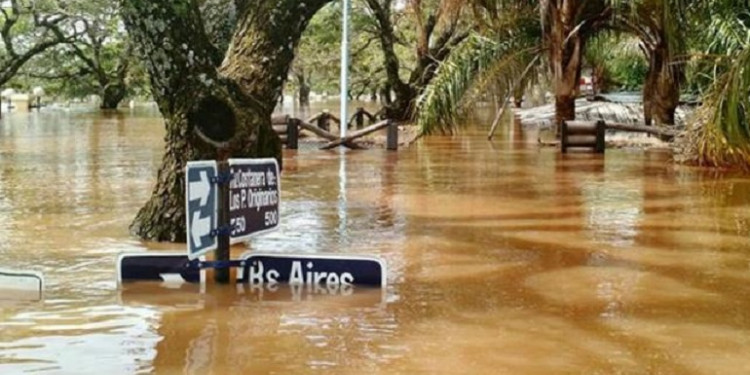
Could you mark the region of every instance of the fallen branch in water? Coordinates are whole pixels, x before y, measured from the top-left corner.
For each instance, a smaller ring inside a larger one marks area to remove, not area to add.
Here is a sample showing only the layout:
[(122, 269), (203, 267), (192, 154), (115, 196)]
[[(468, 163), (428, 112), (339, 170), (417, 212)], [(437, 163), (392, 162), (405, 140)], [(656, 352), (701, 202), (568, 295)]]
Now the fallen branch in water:
[(677, 132), (671, 129), (657, 128), (659, 127), (641, 125), (618, 123), (606, 122), (606, 128), (608, 129), (631, 132), (640, 132), (655, 135), (666, 141), (673, 139)]

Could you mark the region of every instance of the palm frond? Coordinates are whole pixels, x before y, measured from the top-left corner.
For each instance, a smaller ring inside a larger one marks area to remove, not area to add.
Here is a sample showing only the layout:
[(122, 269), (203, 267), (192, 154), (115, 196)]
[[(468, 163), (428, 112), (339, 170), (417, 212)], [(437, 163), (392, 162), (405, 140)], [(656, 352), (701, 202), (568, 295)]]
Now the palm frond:
[(473, 34), (454, 50), (449, 58), (440, 65), (433, 80), (417, 101), (417, 124), (421, 134), (429, 134), (439, 131), (445, 133), (452, 133), (458, 124), (458, 116), (465, 103), (465, 97), (472, 89), (487, 83), (491, 79), (495, 82), (506, 82), (504, 90), (510, 90), (513, 85), (509, 84), (518, 80), (524, 69), (541, 51), (538, 44), (524, 37), (511, 37), (499, 42), (477, 34)]
[(750, 170), (750, 42), (739, 52), (735, 53), (731, 63), (725, 73), (720, 76), (710, 90), (704, 97), (703, 104), (694, 118), (688, 131), (689, 148), (687, 152), (694, 161), (701, 165), (720, 167), (739, 167)]

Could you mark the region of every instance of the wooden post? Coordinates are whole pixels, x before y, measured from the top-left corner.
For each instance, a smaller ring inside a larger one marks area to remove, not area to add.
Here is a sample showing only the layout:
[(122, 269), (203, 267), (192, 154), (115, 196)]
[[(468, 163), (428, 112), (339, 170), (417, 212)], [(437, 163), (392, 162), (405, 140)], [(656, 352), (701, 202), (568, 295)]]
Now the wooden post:
[(604, 153), (606, 145), (605, 144), (605, 135), (606, 125), (603, 120), (599, 120), (596, 124), (596, 138), (595, 153)]
[(398, 126), (396, 122), (392, 120), (388, 120), (387, 137), (386, 145), (388, 150), (398, 150)]
[(299, 133), (298, 124), (299, 120), (294, 118), (289, 117), (287, 121), (287, 127), (286, 131), (287, 137), (287, 149), (298, 149), (298, 137)]
[(567, 121), (563, 121), (560, 127), (561, 131), (561, 151), (563, 154), (567, 153), (568, 141)]
[(357, 107), (356, 118), (356, 129), (362, 129), (364, 125), (364, 108), (360, 107), (358, 109)]
[(329, 127), (330, 121), (329, 116), (330, 118), (330, 115), (327, 110), (324, 110), (318, 118), (317, 121), (317, 127), (326, 131), (330, 131)]
[[(220, 262), (224, 261), (228, 262), (230, 259), (230, 235), (228, 230), (229, 226), (229, 183), (225, 181), (219, 184), (217, 197), (218, 201), (218, 226), (219, 232), (217, 240), (217, 247), (215, 260)], [(219, 150), (218, 175), (221, 178), (229, 174), (229, 168), (227, 160), (227, 153), (223, 150)], [(214, 271), (214, 280), (218, 283), (226, 284), (229, 283), (230, 275), (228, 267), (217, 267)]]

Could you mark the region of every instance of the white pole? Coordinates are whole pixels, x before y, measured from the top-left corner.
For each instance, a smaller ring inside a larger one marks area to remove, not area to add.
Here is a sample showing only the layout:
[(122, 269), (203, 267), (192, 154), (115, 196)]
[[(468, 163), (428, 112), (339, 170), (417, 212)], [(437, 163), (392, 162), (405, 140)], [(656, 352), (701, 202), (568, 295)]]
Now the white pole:
[(347, 109), (348, 101), (348, 92), (349, 48), (349, 22), (350, 0), (343, 0), (342, 42), (341, 47), (341, 72), (340, 83), (341, 87), (340, 100), (340, 120), (341, 118), (340, 130), (341, 138), (346, 137), (346, 131), (348, 119)]

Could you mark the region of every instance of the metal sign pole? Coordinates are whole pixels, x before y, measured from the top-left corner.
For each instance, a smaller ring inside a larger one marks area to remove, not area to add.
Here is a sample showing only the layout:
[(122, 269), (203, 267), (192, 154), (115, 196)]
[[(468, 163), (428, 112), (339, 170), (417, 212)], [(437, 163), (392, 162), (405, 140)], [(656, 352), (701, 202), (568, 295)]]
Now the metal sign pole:
[[(230, 258), (229, 202), (229, 186), (228, 181), (229, 167), (225, 157), (220, 157), (218, 165), (218, 175), (220, 180), (217, 197), (218, 199), (218, 229), (217, 248), (215, 258), (219, 263), (229, 262)], [(214, 272), (214, 278), (217, 283), (229, 284), (230, 278), (230, 274), (229, 267), (217, 267)]]
[(349, 22), (350, 0), (343, 0), (342, 44), (341, 45), (341, 73), (340, 82), (341, 88), (340, 107), (340, 137), (345, 139), (346, 135), (348, 117), (347, 113), (348, 97), (349, 51)]

